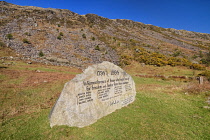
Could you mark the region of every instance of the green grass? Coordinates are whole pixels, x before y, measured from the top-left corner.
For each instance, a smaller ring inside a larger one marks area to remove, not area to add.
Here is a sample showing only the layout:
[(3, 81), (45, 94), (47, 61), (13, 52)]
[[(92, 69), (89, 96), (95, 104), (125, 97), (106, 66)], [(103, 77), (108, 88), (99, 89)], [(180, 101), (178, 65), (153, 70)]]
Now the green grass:
[[(137, 93), (135, 101), (131, 104), (100, 119), (95, 123), (89, 126), (82, 128), (63, 126), (55, 126), (51, 129), (50, 126), (48, 117), (52, 107), (56, 101), (61, 91), (66, 80), (55, 80), (55, 81), (34, 86), (18, 86), (19, 81), (21, 83), (28, 77), (20, 77), (11, 80), (11, 77), (7, 75), (1, 74), (0, 77), (2, 81), (0, 86), (1, 96), (1, 105), (0, 103), (1, 116), (0, 139), (13, 139), (17, 140), (22, 139), (50, 139), (55, 140), (59, 139), (86, 140), (116, 140), (159, 139), (194, 139), (205, 140), (210, 139), (210, 110), (202, 108), (206, 106), (205, 99), (206, 98), (203, 94), (197, 95), (188, 95), (183, 93), (182, 88), (186, 83), (179, 81), (164, 80), (160, 79), (133, 77), (136, 84)], [(38, 64), (26, 65), (22, 62), (14, 66), (9, 66), (8, 70), (31, 71), (38, 69), (45, 72), (77, 74), (74, 69), (63, 67), (49, 66), (45, 67)], [(129, 72), (132, 76), (136, 74)]]
[(187, 76), (191, 77), (194, 76), (198, 76), (196, 75), (200, 73), (203, 71), (188, 69), (190, 68), (183, 67), (181, 66), (173, 67), (166, 65), (168, 66), (157, 67), (150, 65), (148, 65), (142, 66), (135, 62), (133, 64), (129, 65), (124, 68), (129, 74), (136, 75), (140, 74), (143, 75), (154, 75), (152, 76), (156, 75), (171, 76)]
[(157, 93), (138, 92), (134, 103), (103, 118), (99, 120), (95, 123), (89, 126), (82, 128), (73, 128), (65, 126), (56, 126), (50, 129), (49, 124), (48, 117), (50, 109), (43, 109), (38, 112), (30, 114), (25, 114), (17, 117), (11, 118), (4, 122), (2, 125), (1, 139), (5, 139), (74, 139), (136, 139), (205, 139), (210, 139), (209, 129), (210, 130), (209, 124), (210, 120), (209, 115), (209, 111), (202, 108), (203, 103), (202, 101), (202, 97), (197, 97), (182, 95), (181, 94), (171, 95), (165, 93), (155, 92)]
[(134, 79), (135, 83), (141, 83), (143, 85), (147, 84), (160, 85), (170, 85), (171, 83), (171, 81), (168, 81), (160, 79), (148, 78), (144, 78), (133, 76), (133, 81)]

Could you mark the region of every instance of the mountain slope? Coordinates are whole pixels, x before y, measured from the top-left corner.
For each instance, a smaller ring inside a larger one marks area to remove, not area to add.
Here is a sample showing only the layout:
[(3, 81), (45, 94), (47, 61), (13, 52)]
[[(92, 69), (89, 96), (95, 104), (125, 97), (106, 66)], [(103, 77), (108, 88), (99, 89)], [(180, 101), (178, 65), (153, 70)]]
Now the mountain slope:
[(44, 63), (49, 63), (57, 65), (69, 65), (82, 66), (91, 63), (98, 63), (104, 61), (109, 61), (117, 64), (124, 63), (123, 58), (127, 60), (127, 56), (132, 57), (131, 61), (134, 61), (136, 51), (143, 49), (150, 52), (157, 52), (169, 56), (174, 56), (188, 59), (198, 61), (202, 58), (201, 54), (206, 54), (210, 46), (210, 34), (199, 33), (181, 30), (171, 29), (166, 29), (151, 25), (147, 25), (139, 22), (135, 22), (130, 20), (118, 19), (111, 20), (94, 14), (80, 15), (65, 9), (42, 8), (30, 6), (20, 6), (1, 1), (0, 4), (1, 9), (0, 13), (1, 17), (0, 28), (0, 40), (8, 46), (15, 50), (23, 59), (27, 59)]

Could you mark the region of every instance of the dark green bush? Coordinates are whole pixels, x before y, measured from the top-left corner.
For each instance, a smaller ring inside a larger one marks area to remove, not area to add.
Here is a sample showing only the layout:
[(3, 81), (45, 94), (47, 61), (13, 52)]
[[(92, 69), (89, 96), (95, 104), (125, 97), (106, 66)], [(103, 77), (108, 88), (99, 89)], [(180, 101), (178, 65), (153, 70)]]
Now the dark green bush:
[(100, 47), (98, 45), (95, 47), (95, 51), (96, 50), (100, 51)]
[(60, 40), (63, 38), (60, 36), (60, 35), (56, 38)]
[(32, 35), (28, 32), (27, 32), (23, 34), (26, 34), (24, 35), (30, 36)]
[(92, 40), (95, 41), (95, 37), (92, 37)]
[(63, 32), (59, 32), (61, 33), (58, 35), (63, 36), (64, 35)]
[(23, 43), (30, 44), (31, 44), (30, 41), (28, 41), (25, 37), (23, 40)]
[(41, 57), (45, 56), (44, 55), (44, 54), (41, 50), (39, 53), (40, 58)]
[(11, 40), (12, 38), (13, 40), (13, 35), (12, 34), (8, 34), (6, 35), (7, 39)]
[(86, 35), (84, 34), (82, 34), (82, 37), (86, 39)]

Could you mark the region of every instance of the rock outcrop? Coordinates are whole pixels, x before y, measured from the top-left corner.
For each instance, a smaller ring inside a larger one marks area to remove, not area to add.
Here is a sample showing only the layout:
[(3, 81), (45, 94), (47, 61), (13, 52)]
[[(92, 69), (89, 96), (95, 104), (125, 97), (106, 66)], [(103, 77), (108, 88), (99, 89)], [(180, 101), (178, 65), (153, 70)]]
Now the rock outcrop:
[[(206, 34), (174, 29), (166, 29), (159, 27), (129, 20), (119, 19), (109, 19), (93, 14), (81, 15), (65, 9), (60, 9), (44, 8), (29, 6), (20, 6), (1, 1), (0, 6), (1, 9), (0, 14), (1, 21), (0, 22), (0, 41), (5, 43), (9, 47), (15, 50), (17, 53), (34, 61), (42, 61), (45, 63), (52, 63), (52, 61), (44, 58), (51, 57), (55, 57), (60, 61), (54, 61), (53, 64), (61, 65), (81, 65), (95, 63), (99, 63), (103, 61), (109, 61), (115, 64), (120, 64), (122, 54), (132, 55), (135, 46), (141, 47), (152, 52), (158, 52), (167, 55), (172, 55), (174, 51), (179, 50), (183, 53), (181, 57), (191, 58), (193, 56), (198, 56), (201, 51), (204, 55), (208, 50), (210, 41), (210, 34)], [(42, 51), (45, 57), (40, 57), (39, 52)]]

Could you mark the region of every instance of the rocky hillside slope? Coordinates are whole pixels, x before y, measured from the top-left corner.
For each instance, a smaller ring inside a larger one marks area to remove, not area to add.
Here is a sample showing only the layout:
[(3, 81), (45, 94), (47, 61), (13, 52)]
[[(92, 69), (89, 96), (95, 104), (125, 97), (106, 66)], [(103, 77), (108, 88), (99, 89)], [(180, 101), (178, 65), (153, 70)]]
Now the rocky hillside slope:
[(63, 9), (42, 8), (30, 6), (20, 6), (1, 1), (0, 2), (0, 39), (1, 43), (15, 50), (19, 57), (48, 64), (83, 66), (92, 63), (98, 63), (104, 61), (109, 61), (118, 64), (124, 63), (123, 59), (131, 58), (135, 58), (135, 53), (142, 49), (143, 49), (149, 52), (154, 52), (169, 56), (179, 57), (198, 62), (202, 57), (202, 55), (207, 53), (210, 46), (210, 34), (199, 33), (195, 32), (172, 29), (167, 29), (151, 25), (147, 25), (142, 23), (129, 20), (119, 19), (109, 19), (93, 14), (82, 15)]

